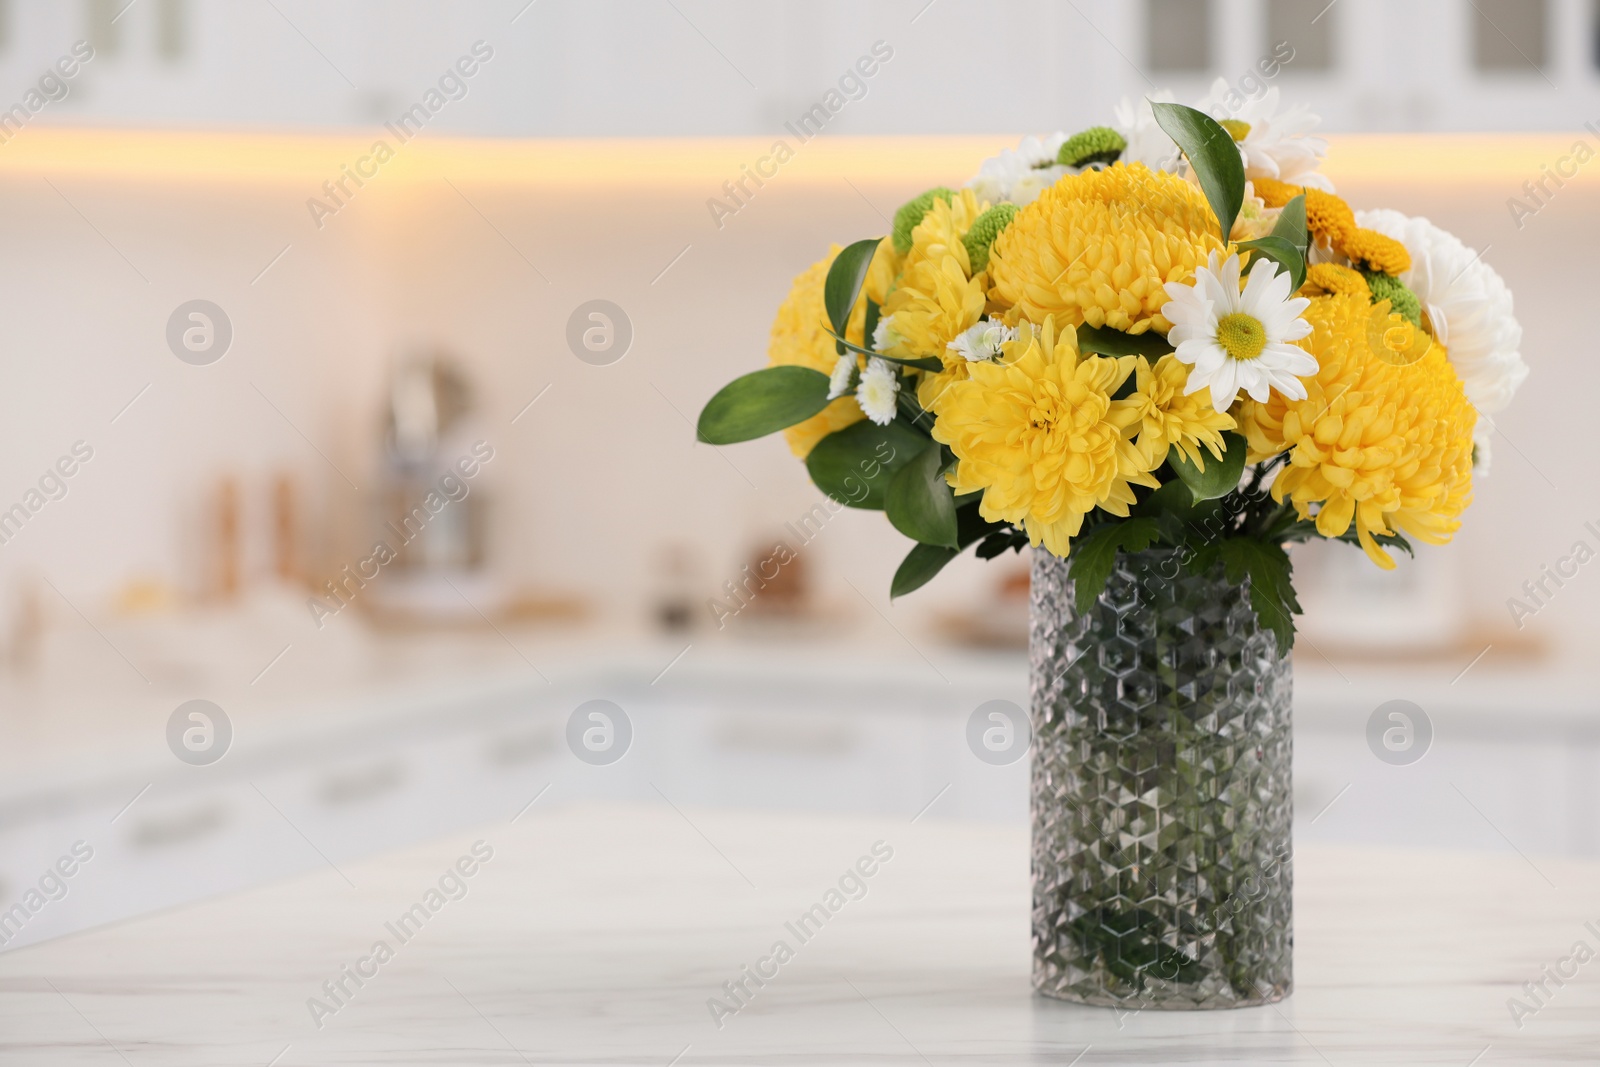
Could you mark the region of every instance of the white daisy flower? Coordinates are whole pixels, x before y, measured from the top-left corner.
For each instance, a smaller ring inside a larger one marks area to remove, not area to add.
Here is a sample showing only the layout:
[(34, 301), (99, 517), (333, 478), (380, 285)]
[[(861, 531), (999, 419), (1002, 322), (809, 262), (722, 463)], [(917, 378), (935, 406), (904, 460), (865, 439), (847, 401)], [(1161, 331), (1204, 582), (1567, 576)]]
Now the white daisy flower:
[(853, 374), (857, 368), (857, 362), (855, 354), (848, 352), (839, 356), (831, 373), (827, 397), (830, 401), (844, 395), (849, 392)]
[(1309, 134), (1322, 121), (1302, 104), (1279, 113), (1280, 91), (1275, 85), (1259, 97), (1247, 100), (1236, 110), (1230, 111), (1223, 101), (1232, 92), (1226, 79), (1218, 78), (1198, 108), (1217, 118), (1237, 120), (1248, 127), (1242, 140), (1236, 137), (1248, 179), (1271, 178), (1332, 193), (1335, 187), (1326, 177), (1316, 172), (1327, 149), (1326, 140)]
[(1421, 301), (1436, 339), (1447, 348), (1448, 357), (1463, 382), (1468, 399), (1481, 414), (1490, 415), (1504, 410), (1530, 371), (1519, 351), (1523, 331), (1514, 314), (1512, 294), (1498, 274), (1473, 250), (1423, 217), (1409, 217), (1393, 210), (1357, 211), (1357, 223), (1401, 242), (1411, 256), (1412, 268), (1398, 276)]
[(992, 203), (1009, 202), (1024, 206), (1036, 199), (1041, 192), (1073, 170), (1056, 164), (1058, 152), (1068, 136), (1059, 132), (1043, 137), (1030, 136), (1023, 139), (1015, 149), (1006, 149), (982, 163), (977, 175), (966, 183), (966, 187), (973, 189), (979, 200)]
[(1308, 393), (1299, 376), (1316, 374), (1319, 364), (1310, 353), (1289, 343), (1307, 336), (1313, 327), (1301, 316), (1310, 303), (1309, 298), (1291, 298), (1291, 276), (1263, 257), (1254, 263), (1241, 293), (1239, 255), (1233, 254), (1219, 265), (1217, 252), (1212, 252), (1207, 266), (1197, 268), (1195, 284), (1167, 283), (1164, 287), (1171, 300), (1162, 307), (1162, 315), (1174, 324), (1168, 336), (1178, 360), (1193, 367), (1184, 390), (1189, 395), (1209, 386), (1214, 409), (1224, 413), (1242, 390), (1257, 402), (1265, 402), (1274, 388), (1290, 399), (1305, 399)]
[(894, 420), (897, 408), (896, 399), (899, 388), (898, 377), (892, 365), (881, 359), (873, 358), (861, 376), (855, 395), (858, 403), (868, 419), (879, 425), (887, 425)]
[(969, 362), (992, 360), (1001, 356), (1001, 345), (1016, 339), (1018, 332), (1016, 328), (1007, 326), (999, 320), (991, 317), (976, 323), (961, 333), (947, 345), (947, 349), (955, 352)]
[(1142, 162), (1153, 171), (1180, 172), (1182, 157), (1177, 145), (1158, 124), (1151, 106), (1152, 102), (1170, 103), (1176, 100), (1171, 90), (1160, 90), (1137, 100), (1124, 96), (1115, 107), (1113, 127), (1127, 142), (1119, 161), (1125, 164)]
[(873, 330), (872, 347), (878, 352), (887, 352), (902, 343), (904, 339), (893, 326), (893, 314), (880, 318)]

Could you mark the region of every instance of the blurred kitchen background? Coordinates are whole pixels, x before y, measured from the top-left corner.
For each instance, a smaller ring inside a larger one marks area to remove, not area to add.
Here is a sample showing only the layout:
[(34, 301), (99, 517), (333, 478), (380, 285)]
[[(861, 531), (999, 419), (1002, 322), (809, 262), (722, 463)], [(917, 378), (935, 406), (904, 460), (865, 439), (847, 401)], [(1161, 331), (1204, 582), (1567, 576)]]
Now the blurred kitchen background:
[[(692, 420), (718, 385), (764, 363), (767, 329), (791, 279), (837, 242), (884, 232), (897, 205), (933, 184), (957, 184), (1022, 134), (1103, 124), (1119, 98), (1169, 87), (1191, 103), (1219, 76), (1248, 96), (1272, 86), (1325, 117), (1329, 174), (1352, 204), (1428, 215), (1481, 251), (1515, 290), (1532, 377), (1497, 426), (1492, 465), (1456, 543), (1382, 576), (1356, 550), (1311, 547), (1296, 556), (1306, 616), (1296, 654), (1298, 831), (1312, 837), (1537, 853), (1600, 853), (1600, 570), (1548, 582), (1535, 613), (1515, 621), (1507, 603), (1600, 529), (1588, 427), (1600, 368), (1590, 356), (1600, 195), (1575, 141), (1599, 148), (1600, 8), (1590, 0), (1153, 0), (1138, 2), (509, 0), (439, 3), (345, 0), (9, 0), (0, 4), (0, 110), (0, 288), (6, 303), (0, 420), (0, 911), (79, 838), (96, 853), (68, 894), (3, 942), (7, 947), (581, 797), (1023, 821), (1027, 762), (991, 767), (965, 748), (966, 718), (985, 700), (1026, 702), (1026, 558), (959, 561), (926, 590), (891, 604), (888, 580), (909, 545), (875, 513), (829, 513), (780, 438), (720, 450), (694, 443)], [(1434, 737), (1420, 762), (1393, 767), (1368, 750), (1368, 717), (1396, 698), (1425, 709)], [(574, 708), (612, 700), (632, 721), (631, 749), (608, 766), (581, 761), (566, 740)], [(182, 761), (168, 722), (190, 700), (209, 700), (227, 716), (226, 756), (207, 765)], [(782, 541), (796, 556), (764, 590), (732, 596)], [(773, 177), (728, 194), (780, 137), (795, 151)], [(789, 128), (836, 88), (846, 100), (818, 131)], [(840, 84), (865, 55), (879, 58), (872, 76)], [(1510, 209), (1545, 177), (1533, 215)]]

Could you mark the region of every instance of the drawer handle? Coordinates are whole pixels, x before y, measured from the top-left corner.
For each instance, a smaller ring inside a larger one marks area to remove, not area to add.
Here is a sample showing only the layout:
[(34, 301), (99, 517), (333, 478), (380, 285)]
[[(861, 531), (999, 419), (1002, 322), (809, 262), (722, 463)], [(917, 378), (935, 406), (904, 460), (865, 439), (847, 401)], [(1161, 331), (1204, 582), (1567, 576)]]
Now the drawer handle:
[(325, 805), (338, 806), (366, 801), (399, 788), (404, 778), (400, 764), (387, 763), (361, 770), (332, 775), (324, 779), (317, 789), (317, 796)]
[(158, 848), (190, 842), (220, 830), (227, 821), (227, 811), (223, 805), (213, 803), (167, 817), (148, 817), (135, 824), (131, 832), (132, 843), (138, 849)]

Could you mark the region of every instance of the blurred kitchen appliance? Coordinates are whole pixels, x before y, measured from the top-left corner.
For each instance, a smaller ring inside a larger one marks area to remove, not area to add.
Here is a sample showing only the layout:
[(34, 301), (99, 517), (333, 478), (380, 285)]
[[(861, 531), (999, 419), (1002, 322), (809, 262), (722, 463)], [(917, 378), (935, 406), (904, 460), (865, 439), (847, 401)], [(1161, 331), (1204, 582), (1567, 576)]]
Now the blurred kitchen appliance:
[(490, 510), (481, 470), (491, 450), (476, 420), (473, 390), (463, 367), (445, 351), (429, 350), (403, 358), (391, 373), (382, 422), (383, 436), (382, 460), (372, 508), (371, 535), (377, 540), (365, 550), (387, 545), (387, 558), (368, 556), (380, 570), (361, 593), (368, 609), (390, 621), (417, 623), (478, 621), (505, 608), (508, 595), (487, 569), (487, 521)]

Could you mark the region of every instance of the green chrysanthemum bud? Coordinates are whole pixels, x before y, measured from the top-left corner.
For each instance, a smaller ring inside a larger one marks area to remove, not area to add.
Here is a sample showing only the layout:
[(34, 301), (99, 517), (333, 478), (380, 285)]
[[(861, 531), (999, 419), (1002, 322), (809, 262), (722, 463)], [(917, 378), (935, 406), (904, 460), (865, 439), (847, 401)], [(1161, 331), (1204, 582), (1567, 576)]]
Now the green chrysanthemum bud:
[(1019, 210), (1015, 204), (1005, 202), (991, 206), (978, 217), (962, 239), (969, 257), (972, 274), (975, 275), (986, 268), (989, 260), (991, 246), (1000, 233), (1008, 226)]
[(892, 236), (894, 247), (899, 254), (904, 255), (909, 252), (912, 246), (912, 232), (931, 208), (936, 198), (949, 203), (955, 195), (951, 189), (944, 187), (936, 187), (921, 194), (904, 204), (896, 211), (892, 228)]
[(1421, 306), (1419, 298), (1397, 278), (1380, 272), (1361, 271), (1371, 292), (1371, 299), (1374, 304), (1385, 299), (1389, 300), (1392, 311), (1399, 314), (1415, 326), (1421, 328)]
[(1060, 165), (1079, 167), (1094, 163), (1111, 163), (1117, 160), (1126, 146), (1126, 140), (1112, 128), (1097, 126), (1075, 134), (1064, 143), (1058, 151), (1057, 161)]
[(1219, 125), (1226, 130), (1235, 142), (1242, 142), (1248, 135), (1251, 129), (1251, 125), (1243, 120), (1229, 118), (1219, 119)]

